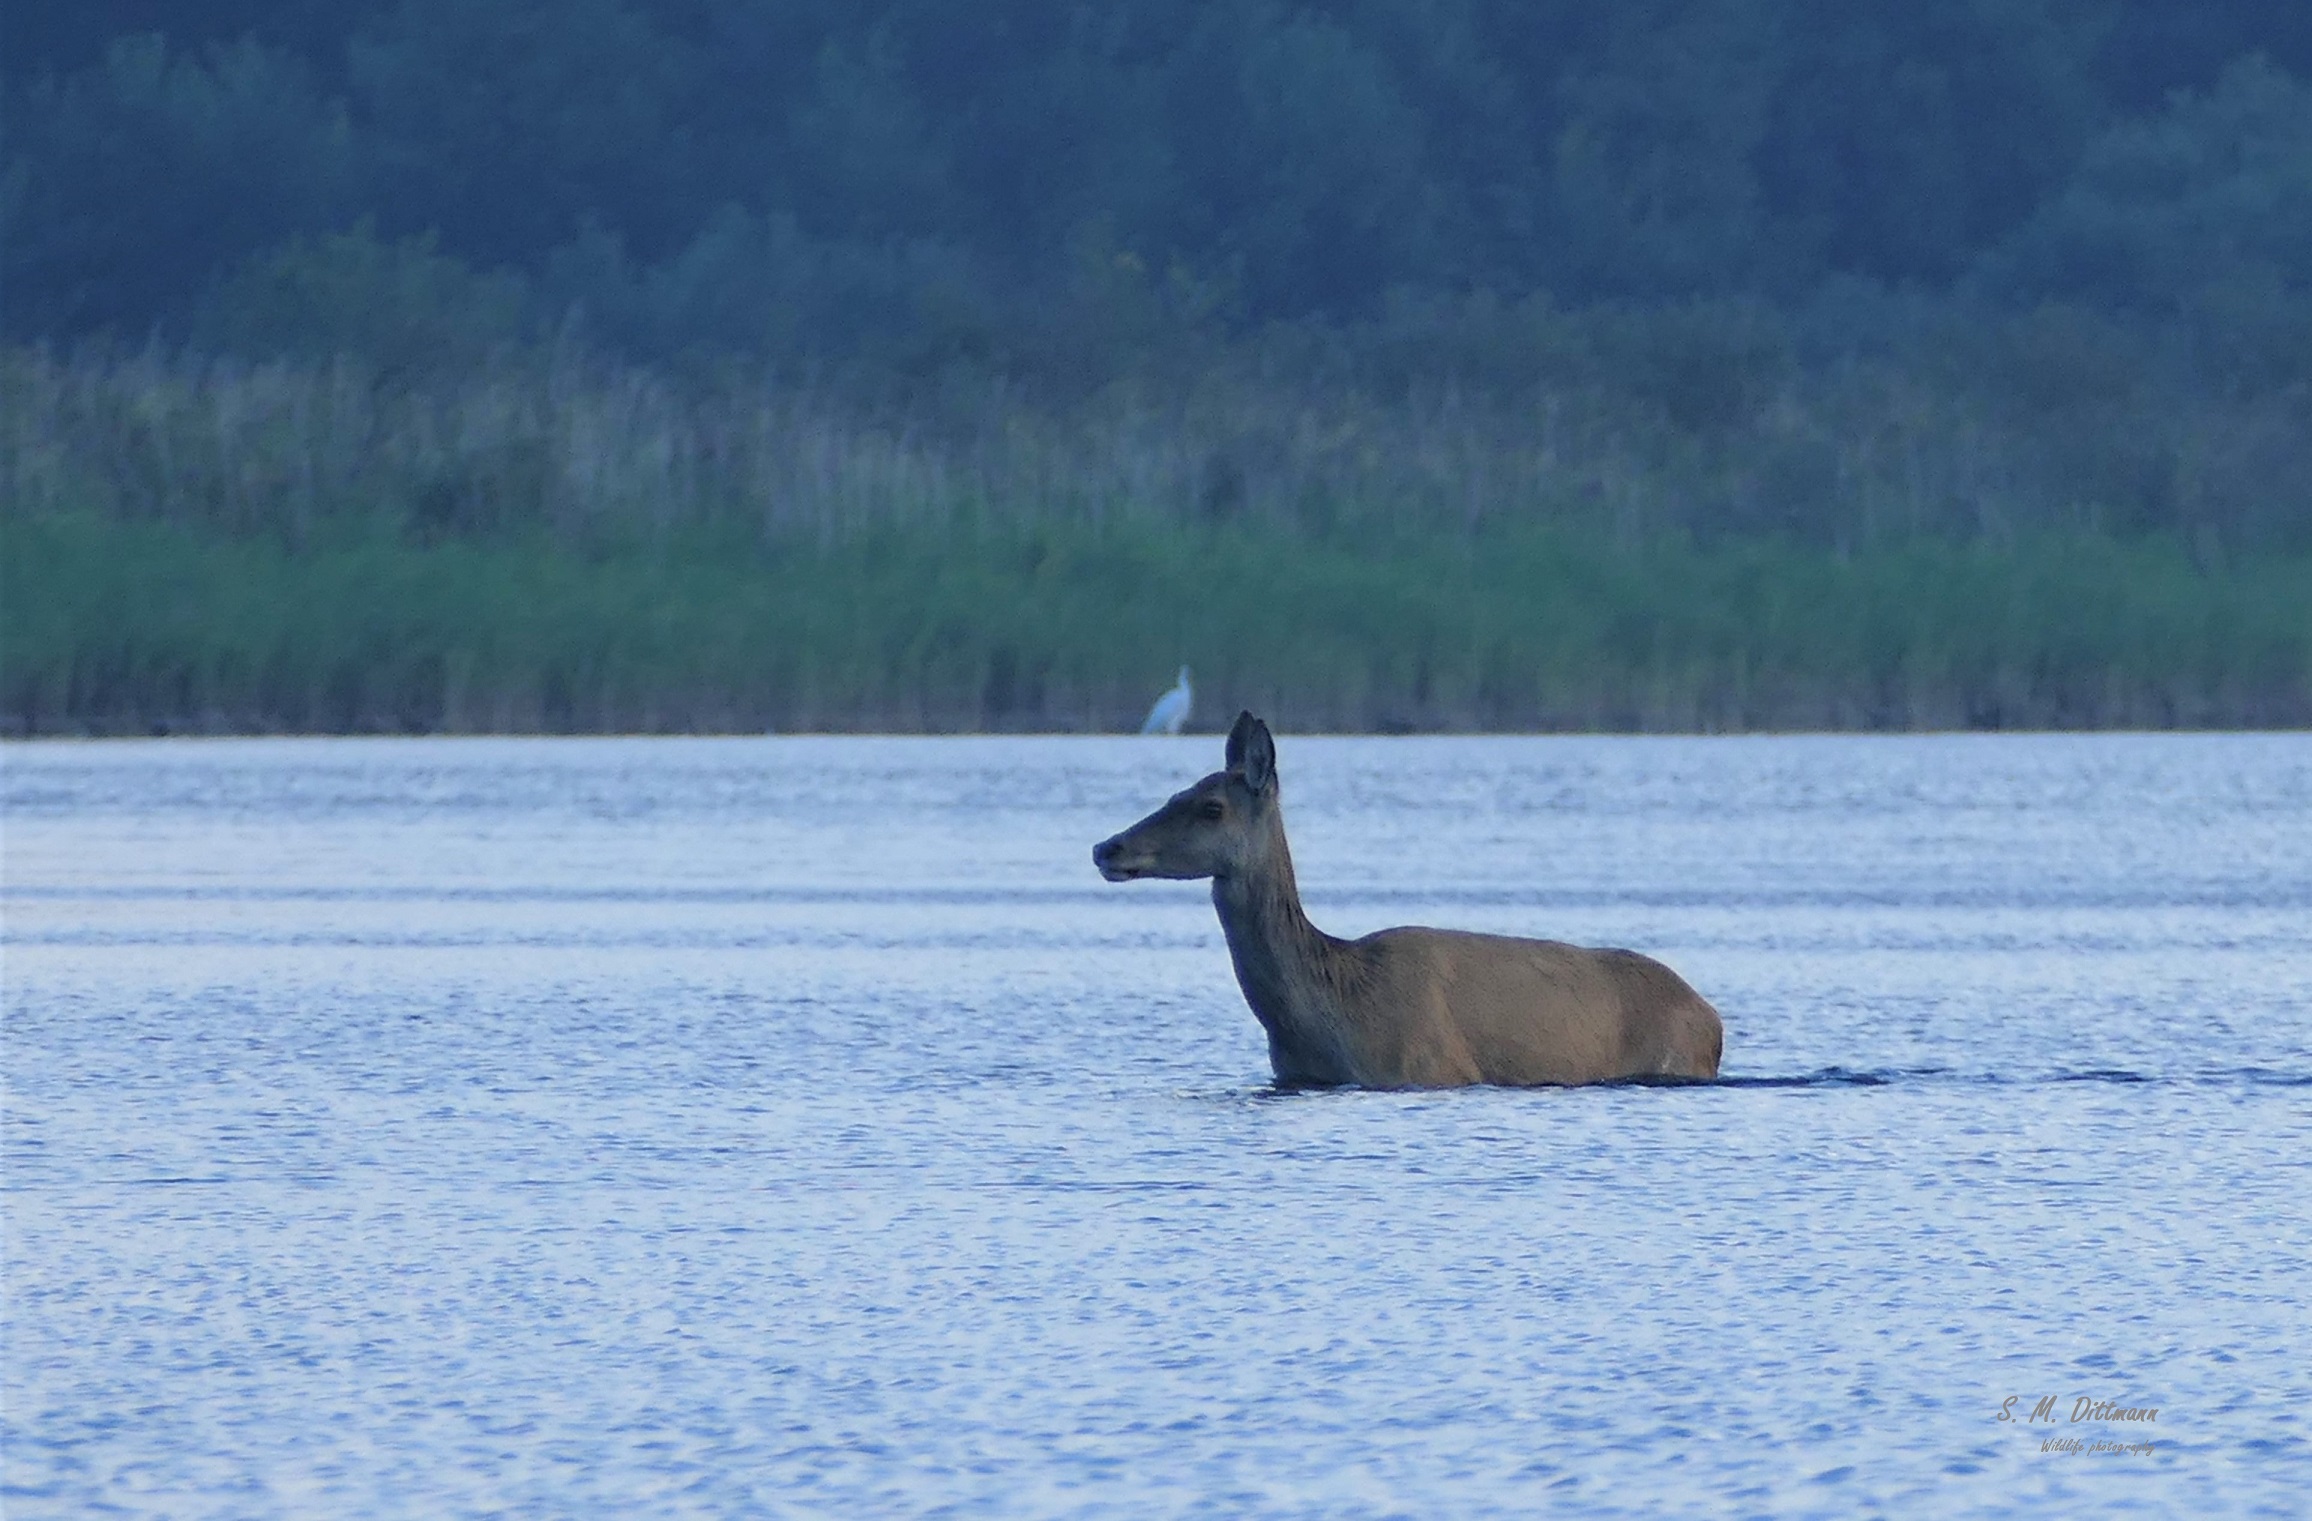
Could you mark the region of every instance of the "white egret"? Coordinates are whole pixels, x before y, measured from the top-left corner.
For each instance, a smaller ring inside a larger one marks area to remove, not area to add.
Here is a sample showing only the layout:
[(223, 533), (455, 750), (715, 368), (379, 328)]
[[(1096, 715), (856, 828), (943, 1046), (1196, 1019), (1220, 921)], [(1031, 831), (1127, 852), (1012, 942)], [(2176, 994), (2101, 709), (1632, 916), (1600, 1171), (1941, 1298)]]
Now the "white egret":
[(1154, 734), (1179, 735), (1190, 714), (1193, 697), (1188, 666), (1180, 667), (1177, 685), (1160, 696), (1150, 710), (1140, 732), (1145, 735)]

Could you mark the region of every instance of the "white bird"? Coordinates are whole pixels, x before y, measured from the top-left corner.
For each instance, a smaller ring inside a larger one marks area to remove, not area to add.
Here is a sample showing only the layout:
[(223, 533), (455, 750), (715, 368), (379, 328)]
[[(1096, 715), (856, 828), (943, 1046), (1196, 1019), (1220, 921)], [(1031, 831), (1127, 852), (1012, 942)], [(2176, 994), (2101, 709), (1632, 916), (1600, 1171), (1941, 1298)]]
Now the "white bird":
[(1161, 695), (1150, 710), (1140, 732), (1144, 735), (1157, 734), (1179, 735), (1190, 714), (1193, 699), (1189, 668), (1183, 665), (1180, 669), (1176, 686)]

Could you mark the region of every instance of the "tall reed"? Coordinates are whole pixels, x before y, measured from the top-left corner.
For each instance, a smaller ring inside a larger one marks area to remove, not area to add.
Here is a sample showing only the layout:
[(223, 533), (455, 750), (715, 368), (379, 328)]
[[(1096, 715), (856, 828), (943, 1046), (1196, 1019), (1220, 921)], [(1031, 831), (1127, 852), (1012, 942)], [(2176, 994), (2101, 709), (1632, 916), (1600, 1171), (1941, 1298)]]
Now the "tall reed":
[(1060, 404), (1028, 396), (996, 374), (963, 371), (876, 396), (834, 383), (725, 368), (677, 376), (603, 362), (568, 347), (508, 352), (478, 369), (438, 375), (381, 374), (354, 360), (258, 363), (156, 349), (127, 354), (0, 349), (0, 487), (6, 519), (67, 510), (275, 535), (293, 546), (379, 525), (425, 540), (535, 530), (571, 545), (637, 544), (682, 528), (824, 543), (895, 528), (961, 532), (1039, 524), (1246, 522), (1300, 534), (1473, 533), (1492, 525), (1584, 527), (1631, 545), (1662, 534), (1784, 538), (1848, 549), (1930, 535), (1997, 540), (2035, 532), (2154, 527), (2233, 548), (2276, 542), (2311, 547), (2312, 418), (2294, 393), (2179, 409), (2128, 386), (2086, 415), (2050, 415), (1918, 362), (1804, 370), (1775, 357), (1629, 353), (1593, 336), (1588, 344), (1509, 378), (1421, 370), (1377, 345), (1336, 354), (1244, 348), (1173, 375), (1133, 374)]
[(1240, 524), (1186, 531), (1162, 525), (887, 533), (736, 555), (714, 537), (672, 536), (653, 550), (591, 554), (543, 540), (417, 545), (388, 538), (294, 552), (273, 538), (228, 538), (175, 524), (58, 516), (14, 527), (0, 585), (0, 717), (13, 732), (1111, 729), (1130, 725), (1182, 660), (1194, 666), (1204, 716), (1248, 705), (1301, 729), (1736, 729), (2306, 725), (2312, 715), (2312, 560), (2270, 558), (2209, 572), (2176, 545), (2073, 537), (1999, 547), (1925, 542), (1852, 555), (1775, 544), (1615, 546), (1609, 539), (1548, 529), (1489, 529), (1469, 540), (1409, 536), (1374, 548)]
[[(1062, 404), (984, 372), (939, 375), (901, 391), (727, 369), (671, 374), (606, 364), (570, 348), (513, 352), (460, 374), (383, 374), (354, 361), (253, 363), (177, 352), (0, 351), (0, 720), (13, 730), (1111, 727), (1186, 659), (1215, 703), (1250, 700), (1303, 727), (1671, 728), (2281, 724), (2312, 722), (2312, 557), (2281, 530), (2307, 509), (2263, 400), (2149, 424), (2128, 391), (2096, 423), (2178, 449), (2158, 489), (2197, 511), (2145, 532), (2141, 500), (2056, 491), (2062, 448), (1959, 382), (1884, 364), (1815, 372), (1739, 350), (1697, 382), (1686, 349), (1651, 359), (1629, 335), (1566, 330), (1588, 346), (1488, 381), (1478, 360), (1436, 367), (1292, 333), (1175, 370), (1130, 374)], [(2125, 476), (2107, 457), (2081, 480)]]

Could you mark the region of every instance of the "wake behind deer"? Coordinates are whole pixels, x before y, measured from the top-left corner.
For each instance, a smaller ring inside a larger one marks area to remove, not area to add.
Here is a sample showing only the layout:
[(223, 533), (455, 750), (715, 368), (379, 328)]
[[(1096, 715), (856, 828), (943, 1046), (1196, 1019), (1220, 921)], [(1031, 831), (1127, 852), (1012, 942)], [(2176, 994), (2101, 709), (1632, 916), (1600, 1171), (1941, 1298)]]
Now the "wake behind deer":
[(1380, 1088), (1566, 1085), (1644, 1078), (1706, 1080), (1716, 1077), (1724, 1038), (1718, 1013), (1670, 968), (1632, 951), (1419, 927), (1391, 928), (1351, 941), (1318, 931), (1302, 910), (1283, 825), (1273, 737), (1263, 721), (1241, 712), (1227, 740), (1224, 770), (1204, 777), (1138, 823), (1093, 848), (1094, 863), (1108, 880), (1211, 878), (1213, 899), (1245, 999), (1267, 1033), (1274, 1077), (1285, 1086), (1357, 1085)]

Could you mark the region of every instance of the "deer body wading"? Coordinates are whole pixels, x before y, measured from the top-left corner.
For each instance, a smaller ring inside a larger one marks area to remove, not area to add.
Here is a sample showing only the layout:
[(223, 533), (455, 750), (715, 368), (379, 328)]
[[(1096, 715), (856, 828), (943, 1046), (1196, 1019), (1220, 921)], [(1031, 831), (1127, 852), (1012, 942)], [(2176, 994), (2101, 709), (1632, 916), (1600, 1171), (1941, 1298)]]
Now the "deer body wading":
[(1630, 951), (1425, 928), (1393, 928), (1349, 942), (1327, 936), (1302, 911), (1281, 815), (1273, 738), (1264, 722), (1241, 713), (1228, 739), (1225, 770), (1201, 779), (1141, 822), (1093, 848), (1094, 862), (1108, 880), (1207, 878), (1244, 997), (1267, 1034), (1273, 1072), (1280, 1085), (1421, 1088), (1474, 1084), (1567, 1085), (1637, 1078), (1708, 1080), (1717, 1074), (1724, 1036), (1717, 1012), (1666, 965)]

